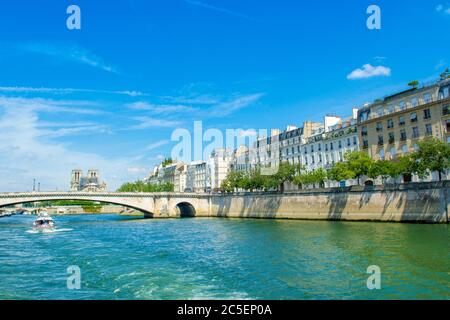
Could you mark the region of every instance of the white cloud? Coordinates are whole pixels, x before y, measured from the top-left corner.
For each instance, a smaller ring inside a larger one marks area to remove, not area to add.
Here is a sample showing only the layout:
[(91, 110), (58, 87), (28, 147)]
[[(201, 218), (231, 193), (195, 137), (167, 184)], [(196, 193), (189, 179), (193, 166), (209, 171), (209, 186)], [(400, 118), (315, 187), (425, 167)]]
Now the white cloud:
[(98, 105), (94, 102), (90, 101), (78, 100), (58, 100), (39, 98), (8, 97), (0, 96), (0, 106), (7, 108), (25, 109), (42, 112), (64, 112), (68, 113), (92, 115), (97, 114), (103, 114), (103, 111), (91, 108)]
[(250, 137), (257, 136), (257, 134), (256, 130), (252, 129), (247, 129), (249, 130), (238, 130), (238, 136), (241, 137)]
[(56, 45), (48, 43), (24, 43), (17, 46), (18, 49), (25, 52), (35, 53), (45, 55), (59, 59), (78, 63), (88, 65), (92, 67), (97, 68), (104, 71), (114, 73), (119, 73), (116, 68), (110, 65), (105, 63), (102, 59), (89, 51), (88, 50), (75, 45)]
[(141, 167), (129, 167), (128, 169), (127, 167), (127, 172), (134, 174), (144, 174), (150, 172), (150, 170), (149, 168)]
[(105, 158), (97, 154), (76, 151), (76, 146), (54, 141), (51, 137), (46, 136), (39, 127), (39, 119), (35, 109), (5, 108), (0, 114), (0, 176), (0, 191), (26, 191), (31, 189), (31, 185), (34, 178), (41, 183), (41, 190), (68, 190), (71, 170), (75, 168), (98, 168), (101, 172), (102, 177), (108, 184), (111, 190), (115, 190), (121, 183), (139, 178), (135, 172), (129, 172), (126, 168), (137, 166), (130, 159), (123, 159)]
[(93, 89), (73, 88), (57, 88), (35, 87), (9, 87), (5, 86), (0, 88), (0, 92), (11, 93), (33, 93), (56, 94), (61, 94), (84, 93), (90, 93), (111, 94), (124, 95), (134, 97), (143, 96), (147, 96), (148, 94), (138, 91), (132, 91), (126, 90), (120, 91), (98, 90)]
[(262, 93), (253, 94), (244, 96), (240, 96), (232, 100), (220, 103), (214, 106), (209, 110), (208, 109), (208, 114), (215, 116), (225, 116), (251, 105), (259, 100), (259, 99), (265, 95)]
[(140, 116), (132, 118), (140, 123), (138, 124), (130, 127), (130, 129), (142, 129), (155, 128), (172, 127), (174, 128), (181, 124), (180, 123), (180, 122), (175, 120), (171, 120), (159, 119), (151, 117), (145, 116)]
[(169, 143), (169, 141), (167, 140), (162, 140), (148, 145), (143, 149), (147, 151), (148, 151), (156, 149)]
[(214, 6), (206, 3), (194, 0), (184, 0), (184, 2), (189, 4), (192, 5), (219, 12), (229, 15), (242, 18), (249, 20), (253, 20), (253, 19), (246, 15), (227, 9), (219, 7)]
[(191, 112), (195, 111), (195, 109), (191, 107), (183, 105), (170, 105), (164, 104), (160, 105), (148, 103), (147, 102), (139, 101), (140, 102), (135, 102), (127, 105), (128, 108), (135, 110), (150, 111), (157, 114), (167, 113), (182, 112)]
[(441, 12), (445, 14), (450, 14), (450, 4), (446, 3), (444, 6), (444, 4), (440, 4), (436, 6), (436, 10), (437, 12)]
[(361, 68), (356, 69), (353, 71), (348, 75), (347, 74), (347, 79), (351, 80), (368, 78), (380, 76), (390, 76), (391, 74), (391, 69), (387, 67), (381, 66), (375, 66), (375, 67), (370, 64), (366, 64), (360, 69)]

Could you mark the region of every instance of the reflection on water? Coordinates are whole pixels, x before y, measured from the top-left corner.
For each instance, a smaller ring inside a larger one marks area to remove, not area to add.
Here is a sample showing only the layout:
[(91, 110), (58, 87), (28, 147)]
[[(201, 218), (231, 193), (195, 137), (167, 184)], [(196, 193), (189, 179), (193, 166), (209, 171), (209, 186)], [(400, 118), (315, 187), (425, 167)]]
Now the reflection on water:
[[(449, 299), (449, 253), (448, 246), (449, 234), (448, 225), (425, 225), (381, 223), (269, 220), (233, 219), (191, 219), (151, 220), (113, 215), (55, 216), (58, 232), (49, 234), (28, 233), (34, 217), (16, 216), (0, 220), (0, 298), (7, 299), (251, 299), (387, 299)], [(366, 286), (367, 275), (366, 270), (369, 265), (379, 265), (382, 272), (382, 290), (368, 290)], [(66, 288), (67, 266), (78, 265), (81, 270), (81, 290), (70, 290)]]

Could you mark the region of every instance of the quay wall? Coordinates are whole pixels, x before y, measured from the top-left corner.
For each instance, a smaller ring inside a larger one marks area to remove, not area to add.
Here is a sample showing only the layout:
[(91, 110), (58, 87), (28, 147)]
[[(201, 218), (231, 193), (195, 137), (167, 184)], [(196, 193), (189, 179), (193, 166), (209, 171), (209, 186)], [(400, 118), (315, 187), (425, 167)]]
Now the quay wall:
[(449, 181), (433, 183), (416, 183), (407, 185), (364, 187), (356, 186), (345, 188), (314, 190), (301, 190), (282, 193), (261, 193), (255, 194), (251, 193), (216, 195), (210, 196), (209, 213), (205, 214), (207, 208), (199, 208), (197, 216), (256, 218), (309, 219), (334, 220), (387, 221), (429, 223), (448, 223), (449, 201)]

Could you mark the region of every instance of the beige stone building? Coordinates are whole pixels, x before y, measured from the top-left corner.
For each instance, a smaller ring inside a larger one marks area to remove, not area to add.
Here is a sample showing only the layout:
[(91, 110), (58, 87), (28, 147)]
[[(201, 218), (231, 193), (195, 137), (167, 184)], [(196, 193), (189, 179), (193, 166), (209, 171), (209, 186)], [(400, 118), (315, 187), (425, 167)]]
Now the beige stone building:
[(394, 159), (399, 156), (408, 154), (417, 148), (417, 142), (426, 137), (434, 137), (449, 142), (450, 128), (449, 114), (450, 96), (449, 92), (450, 84), (450, 78), (419, 88), (414, 88), (386, 97), (360, 109), (358, 115), (358, 130), (361, 149), (366, 151), (374, 159)]

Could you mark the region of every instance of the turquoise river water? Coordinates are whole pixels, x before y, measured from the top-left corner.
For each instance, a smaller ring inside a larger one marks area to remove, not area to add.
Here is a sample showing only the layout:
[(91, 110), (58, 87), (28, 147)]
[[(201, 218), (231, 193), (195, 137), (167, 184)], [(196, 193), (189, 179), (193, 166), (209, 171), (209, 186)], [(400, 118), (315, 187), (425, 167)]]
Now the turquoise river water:
[[(79, 215), (53, 217), (60, 231), (53, 233), (30, 233), (33, 216), (14, 216), (0, 219), (0, 299), (449, 299), (449, 226), (383, 223), (196, 218), (185, 219), (155, 220), (113, 215)], [(381, 290), (367, 289), (367, 268), (372, 264), (381, 268)], [(68, 266), (79, 266), (81, 285), (79, 290), (67, 288)]]

